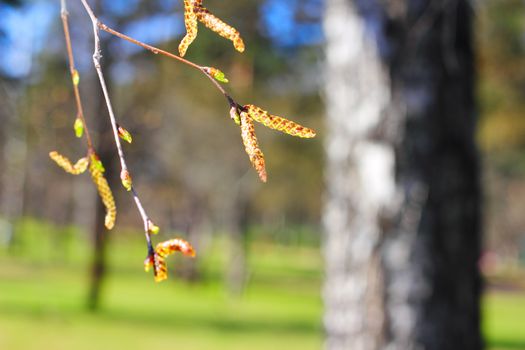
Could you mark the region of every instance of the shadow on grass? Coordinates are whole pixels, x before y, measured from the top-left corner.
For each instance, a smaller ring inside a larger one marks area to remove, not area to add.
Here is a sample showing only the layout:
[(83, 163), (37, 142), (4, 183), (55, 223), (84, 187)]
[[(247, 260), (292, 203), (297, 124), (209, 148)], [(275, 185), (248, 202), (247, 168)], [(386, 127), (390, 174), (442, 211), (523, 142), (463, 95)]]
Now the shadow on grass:
[(76, 319), (93, 320), (100, 322), (107, 322), (122, 325), (133, 325), (158, 329), (167, 328), (205, 328), (227, 333), (259, 333), (282, 334), (286, 333), (301, 334), (321, 333), (321, 325), (309, 320), (299, 320), (259, 319), (255, 314), (249, 318), (235, 317), (234, 311), (228, 314), (195, 314), (168, 312), (160, 312), (156, 310), (150, 313), (144, 312), (136, 312), (128, 310), (107, 310), (103, 309), (95, 313), (91, 313), (82, 309), (71, 308), (67, 310), (35, 305), (0, 305), (3, 315), (30, 319), (34, 321), (51, 321), (75, 323)]
[(487, 348), (489, 349), (506, 350), (525, 350), (525, 339), (517, 340), (510, 340), (502, 339), (490, 340), (490, 338), (487, 342)]

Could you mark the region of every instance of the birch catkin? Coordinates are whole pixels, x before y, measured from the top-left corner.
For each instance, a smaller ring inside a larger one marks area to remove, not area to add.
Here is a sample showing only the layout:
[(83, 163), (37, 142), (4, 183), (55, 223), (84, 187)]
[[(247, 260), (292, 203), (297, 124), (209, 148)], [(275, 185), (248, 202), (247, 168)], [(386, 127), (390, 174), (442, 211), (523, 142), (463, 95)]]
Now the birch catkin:
[(144, 263), (146, 273), (153, 267), (154, 267), (155, 276), (154, 277), (156, 282), (160, 282), (168, 278), (167, 269), (166, 257), (175, 252), (179, 251), (187, 256), (194, 257), (196, 252), (189, 242), (182, 239), (173, 239), (157, 244), (155, 251), (153, 255), (148, 257)]
[(202, 6), (202, 0), (184, 0), (184, 19), (186, 31), (186, 34), (179, 44), (179, 53), (181, 57), (185, 55), (187, 50), (198, 34), (198, 20), (207, 27), (221, 36), (233, 42), (234, 47), (237, 51), (242, 52), (245, 50), (245, 46), (239, 32), (233, 27), (224, 22), (213, 14), (206, 8)]
[(66, 157), (55, 151), (53, 151), (48, 154), (52, 160), (65, 171), (70, 174), (77, 175), (81, 174), (86, 171), (89, 163), (87, 157), (81, 158), (73, 165), (70, 160)]
[(240, 52), (244, 52), (245, 46), (239, 32), (233, 27), (227, 24), (220, 19), (214, 15), (206, 8), (201, 5), (194, 5), (194, 11), (197, 17), (197, 19), (207, 27), (221, 36), (233, 42), (234, 48)]
[(111, 190), (105, 177), (104, 177), (102, 168), (99, 164), (100, 160), (99, 161), (96, 155), (92, 155), (90, 161), (89, 166), (89, 170), (91, 174), (92, 179), (94, 183), (97, 188), (99, 195), (106, 209), (105, 224), (106, 228), (110, 230), (114, 227), (116, 220), (116, 213), (117, 215), (116, 207), (113, 195)]
[(245, 111), (241, 111), (240, 116), (241, 130), (241, 134), (242, 138), (245, 148), (246, 153), (248, 154), (251, 162), (253, 166), (257, 171), (260, 178), (263, 182), (267, 182), (267, 175), (265, 167), (265, 162), (263, 153), (259, 147), (257, 138), (255, 132), (253, 121), (249, 114)]
[(277, 130), (290, 135), (299, 137), (304, 138), (312, 138), (316, 136), (316, 132), (312, 129), (303, 126), (290, 120), (277, 116), (269, 114), (268, 112), (256, 106), (250, 104), (244, 106), (250, 116), (256, 121), (272, 129)]
[(198, 34), (197, 17), (194, 10), (194, 5), (195, 1), (191, 0), (184, 0), (184, 19), (186, 31), (186, 34), (182, 40), (179, 45), (179, 53), (181, 57), (185, 56), (187, 50), (191, 43), (194, 41)]
[(185, 255), (193, 257), (195, 256), (195, 252), (193, 248), (190, 243), (182, 239), (173, 239), (157, 244), (155, 251), (160, 257), (165, 257), (175, 252), (179, 251)]

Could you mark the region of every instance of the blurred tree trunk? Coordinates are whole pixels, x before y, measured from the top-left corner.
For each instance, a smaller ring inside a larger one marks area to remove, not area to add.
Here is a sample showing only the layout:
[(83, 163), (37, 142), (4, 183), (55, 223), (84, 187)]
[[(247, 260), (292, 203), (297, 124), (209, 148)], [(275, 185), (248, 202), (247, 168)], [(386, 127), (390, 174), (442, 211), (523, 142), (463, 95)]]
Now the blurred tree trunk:
[(327, 160), (327, 199), (324, 212), (326, 272), (326, 281), (324, 286), (326, 342), (327, 349), (400, 349), (481, 349), (479, 301), (481, 282), (477, 264), (480, 252), (480, 194), (478, 157), (474, 139), (475, 122), (473, 53), (472, 48), (472, 8), (467, 0), (436, 2), (428, 0), (385, 1), (328, 0), (325, 21), (327, 44), (327, 74), (326, 87), (328, 130), (326, 146)]
[[(206, 243), (209, 227), (208, 219), (206, 215), (207, 198), (196, 193), (189, 191), (188, 195), (189, 201), (187, 211), (185, 215), (186, 221), (185, 227), (183, 232), (187, 233), (187, 238), (197, 252), (202, 252)], [(190, 282), (199, 282), (202, 278), (202, 272), (200, 266), (199, 255), (197, 255), (195, 259), (183, 259), (181, 263), (182, 265), (178, 274), (182, 278)]]
[[(95, 95), (97, 100), (95, 104), (96, 108), (92, 112), (93, 118), (88, 118), (99, 136), (95, 146), (96, 151), (106, 170), (104, 174), (113, 192), (120, 188), (119, 173), (117, 169), (119, 163), (116, 157), (116, 152), (113, 138), (113, 134), (109, 119), (107, 107), (97, 77), (95, 77), (94, 86)], [(111, 231), (107, 230), (105, 226), (105, 220), (106, 210), (98, 194), (96, 197), (95, 221), (92, 234), (93, 254), (91, 263), (90, 282), (87, 304), (89, 310), (96, 311), (100, 307), (104, 281), (107, 273), (107, 246)], [(107, 41), (101, 41), (101, 47), (103, 55), (102, 62), (102, 68), (104, 75), (107, 79), (113, 63), (112, 55), (103, 53), (108, 52)], [(111, 84), (108, 85), (110, 97), (112, 93)], [(100, 13), (99, 9), (95, 8), (96, 12)], [(96, 5), (101, 6), (98, 2)]]
[[(90, 272), (90, 283), (87, 304), (89, 310), (96, 311), (100, 307), (103, 285), (107, 272), (107, 248), (111, 230), (107, 230), (105, 226), (105, 221), (106, 209), (98, 195), (95, 200), (97, 200), (95, 216), (95, 222), (93, 226), (92, 239), (93, 248)], [(100, 142), (97, 148), (97, 152), (106, 170), (105, 176), (109, 184), (112, 189), (118, 188), (117, 181), (117, 172), (116, 165), (118, 162), (115, 158), (115, 154), (113, 140), (113, 134), (108, 124), (105, 131), (101, 131), (105, 128), (100, 126), (101, 132)], [(105, 116), (107, 112), (104, 101), (100, 100), (99, 116)], [(106, 119), (102, 119), (102, 123), (106, 124)]]
[(14, 82), (10, 83), (6, 82), (0, 86), (0, 102), (0, 118), (3, 130), (2, 135), (3, 145), (2, 149), (3, 157), (2, 162), (3, 172), (1, 182), (2, 187), (0, 192), (1, 198), (0, 211), (5, 217), (1, 218), (0, 233), (0, 239), (5, 240), (11, 252), (13, 252), (17, 243), (15, 228), (16, 221), (23, 215), (24, 205), (24, 188), (26, 184), (27, 135), (27, 123), (23, 115), (20, 111), (18, 104), (25, 88), (21, 83)]
[(227, 289), (231, 295), (238, 296), (242, 294), (247, 283), (248, 269), (247, 259), (248, 251), (248, 238), (249, 214), (250, 208), (247, 198), (242, 195), (239, 191), (233, 202), (232, 209), (230, 212), (228, 223), (228, 228), (230, 236), (231, 249), (230, 254), (227, 271)]

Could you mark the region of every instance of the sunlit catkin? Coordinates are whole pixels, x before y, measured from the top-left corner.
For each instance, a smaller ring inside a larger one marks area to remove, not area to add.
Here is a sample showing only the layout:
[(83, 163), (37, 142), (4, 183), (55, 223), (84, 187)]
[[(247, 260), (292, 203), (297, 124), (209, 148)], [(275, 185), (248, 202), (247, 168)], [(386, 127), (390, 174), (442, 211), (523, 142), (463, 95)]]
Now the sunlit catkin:
[(316, 136), (316, 132), (312, 129), (305, 127), (287, 119), (269, 114), (268, 112), (256, 106), (250, 104), (244, 106), (250, 116), (256, 121), (272, 129), (277, 130), (290, 135), (299, 137), (304, 138), (312, 138)]
[(59, 166), (63, 169), (68, 173), (75, 175), (81, 174), (86, 171), (89, 163), (87, 157), (81, 158), (73, 165), (69, 159), (55, 151), (49, 153), (50, 158)]
[[(196, 15), (197, 19), (201, 22), (207, 27), (221, 36), (233, 42), (234, 47), (237, 51), (242, 52), (245, 50), (245, 46), (239, 32), (233, 27), (227, 24), (220, 19), (214, 15), (206, 8), (196, 2), (194, 4), (194, 12)], [(200, 0), (199, 3), (203, 3)]]
[(187, 256), (194, 257), (196, 252), (189, 242), (181, 239), (173, 239), (163, 242), (159, 243), (156, 247), (153, 256), (149, 256), (144, 263), (145, 270), (148, 271), (154, 266), (155, 275), (154, 276), (156, 282), (160, 282), (168, 278), (167, 269), (167, 265), (165, 259), (166, 257), (175, 252), (179, 251)]
[(167, 264), (164, 257), (162, 257), (157, 254), (155, 254), (154, 259), (155, 272), (154, 277), (155, 282), (160, 282), (165, 280), (168, 278), (167, 265)]
[(197, 17), (194, 10), (194, 5), (195, 1), (191, 0), (184, 0), (184, 21), (186, 30), (186, 34), (182, 40), (179, 45), (179, 53), (181, 57), (185, 56), (187, 50), (190, 45), (195, 39), (198, 33), (198, 26)]
[(195, 255), (195, 251), (189, 242), (182, 239), (173, 239), (163, 242), (157, 244), (155, 251), (160, 256), (165, 257), (175, 252), (179, 251), (187, 256), (194, 257)]
[(245, 149), (253, 166), (258, 173), (259, 177), (263, 182), (267, 182), (267, 175), (265, 167), (265, 162), (263, 153), (259, 147), (252, 118), (245, 111), (241, 111), (240, 115), (241, 129), (241, 134)]
[(113, 228), (115, 224), (116, 218), (116, 207), (114, 199), (112, 192), (104, 175), (100, 165), (99, 166), (100, 161), (94, 153), (91, 157), (89, 165), (89, 170), (91, 174), (92, 179), (96, 186), (99, 194), (106, 209), (105, 224), (106, 228), (109, 230)]

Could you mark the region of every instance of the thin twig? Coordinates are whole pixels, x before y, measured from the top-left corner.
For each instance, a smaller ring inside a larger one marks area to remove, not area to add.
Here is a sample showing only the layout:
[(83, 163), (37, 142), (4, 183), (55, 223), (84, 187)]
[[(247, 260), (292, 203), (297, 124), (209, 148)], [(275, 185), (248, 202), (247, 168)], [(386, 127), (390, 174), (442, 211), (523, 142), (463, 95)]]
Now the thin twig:
[(217, 89), (224, 95), (231, 107), (236, 104), (233, 99), (227, 92), (216, 80), (208, 71), (208, 68), (197, 64), (172, 53), (150, 45), (130, 37), (113, 29), (102, 23), (99, 20), (97, 23), (98, 28), (108, 33), (127, 41), (139, 46), (155, 54), (160, 54), (165, 56), (179, 61), (180, 62), (198, 70), (209, 78)]
[[(243, 108), (234, 101), (225, 89), (221, 86), (210, 72), (210, 68), (196, 64), (175, 54), (147, 44), (130, 37), (111, 28), (99, 21), (92, 9), (86, 0), (81, 0), (83, 5), (91, 20), (93, 26), (94, 40), (94, 48), (93, 61), (103, 92), (109, 114), (115, 141), (121, 165), (121, 171), (129, 174), (118, 132), (118, 127), (102, 69), (100, 60), (102, 56), (100, 43), (99, 30), (102, 30), (110, 34), (139, 46), (155, 54), (160, 54), (178, 61), (200, 71), (204, 74), (223, 95), (226, 99), (230, 107), (235, 107), (238, 111)], [(148, 247), (148, 256), (152, 257), (154, 252), (151, 240), (151, 227), (152, 223), (147, 214), (133, 185), (132, 184), (130, 189), (136, 205), (144, 223), (144, 227), (145, 235)], [(156, 268), (154, 263), (154, 269)]]
[(74, 84), (75, 76), (78, 73), (75, 67), (75, 65), (69, 29), (68, 18), (69, 14), (67, 10), (66, 2), (65, 0), (61, 0), (61, 16), (65, 38), (68, 57), (70, 71), (71, 77), (73, 81), (73, 87), (77, 108), (77, 114), (78, 118), (82, 121), (86, 137), (87, 144), (88, 148), (88, 152), (91, 153), (94, 151), (89, 129), (86, 123), (83, 110), (78, 84)]
[[(81, 1), (89, 16), (92, 22), (94, 37), (94, 49), (93, 60), (103, 93), (110, 118), (115, 142), (120, 160), (122, 172), (129, 172), (126, 162), (125, 157), (118, 133), (118, 127), (107, 87), (104, 75), (102, 71), (100, 60), (102, 56), (101, 53), (100, 39), (98, 34), (99, 28), (99, 20), (94, 14), (90, 6), (86, 0), (81, 0)], [(149, 231), (150, 223), (151, 222), (147, 214), (133, 185), (132, 184), (130, 190), (131, 190), (135, 203), (143, 221), (146, 240), (148, 247), (148, 255), (153, 254), (153, 249), (151, 241), (151, 235)]]

